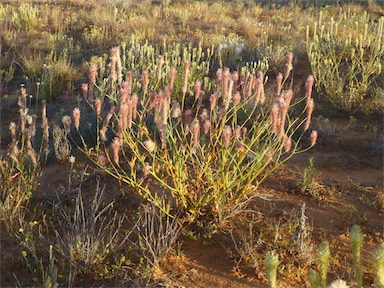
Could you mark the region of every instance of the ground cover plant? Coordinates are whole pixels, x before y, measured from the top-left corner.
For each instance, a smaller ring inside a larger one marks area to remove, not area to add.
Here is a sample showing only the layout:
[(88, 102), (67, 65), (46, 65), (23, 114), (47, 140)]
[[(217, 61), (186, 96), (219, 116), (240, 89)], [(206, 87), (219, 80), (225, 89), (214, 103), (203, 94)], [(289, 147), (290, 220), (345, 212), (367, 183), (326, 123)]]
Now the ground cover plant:
[(69, 0), (57, 2), (43, 1), (8, 1), (0, 4), (0, 229), (1, 256), (0, 285), (23, 287), (89, 287), (93, 286), (144, 287), (383, 287), (383, 146), (384, 52), (384, 8), (379, 1), (340, 1), (336, 3), (295, 1), (109, 1), (102, 5), (96, 1)]

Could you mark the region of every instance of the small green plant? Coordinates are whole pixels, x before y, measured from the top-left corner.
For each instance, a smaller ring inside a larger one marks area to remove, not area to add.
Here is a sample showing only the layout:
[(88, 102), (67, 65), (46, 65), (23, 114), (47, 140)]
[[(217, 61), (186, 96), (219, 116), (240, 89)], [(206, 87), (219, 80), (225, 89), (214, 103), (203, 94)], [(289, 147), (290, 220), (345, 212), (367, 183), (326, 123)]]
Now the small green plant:
[(355, 270), (355, 275), (357, 283), (359, 288), (363, 287), (363, 275), (361, 259), (361, 248), (363, 241), (363, 237), (360, 226), (359, 225), (355, 225), (352, 227), (350, 239), (352, 245), (353, 259)]
[(381, 245), (376, 248), (373, 257), (373, 261), (376, 272), (375, 273), (375, 278), (374, 283), (376, 288), (383, 288), (384, 286), (384, 243), (381, 244)]
[(270, 286), (270, 288), (276, 288), (277, 271), (278, 263), (279, 265), (278, 255), (275, 250), (270, 252), (268, 252), (265, 258), (264, 263), (265, 266), (267, 271), (268, 279)]
[(320, 278), (319, 284), (320, 282), (320, 288), (326, 288), (327, 284), (327, 276), (329, 263), (330, 257), (329, 242), (327, 241), (323, 241), (319, 246), (317, 255), (320, 263)]
[(318, 272), (312, 269), (309, 269), (308, 272), (308, 277), (310, 284), (312, 288), (318, 288), (320, 284), (320, 276)]
[(320, 196), (321, 191), (324, 190), (324, 186), (319, 183), (319, 179), (318, 172), (317, 168), (314, 165), (314, 160), (312, 156), (309, 160), (309, 165), (304, 169), (302, 177), (298, 183), (299, 184), (297, 184), (299, 188), (301, 193), (307, 193), (316, 198)]

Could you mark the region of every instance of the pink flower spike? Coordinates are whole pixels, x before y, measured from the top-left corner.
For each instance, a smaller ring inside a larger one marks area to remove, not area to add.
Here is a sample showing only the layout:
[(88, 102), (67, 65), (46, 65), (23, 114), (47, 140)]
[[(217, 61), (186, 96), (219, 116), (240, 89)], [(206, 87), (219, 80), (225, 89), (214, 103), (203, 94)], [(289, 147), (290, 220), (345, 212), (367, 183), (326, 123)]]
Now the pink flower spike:
[(94, 103), (96, 115), (99, 117), (101, 113), (102, 107), (102, 100), (100, 98), (96, 98)]
[(316, 130), (313, 130), (311, 133), (310, 138), (311, 146), (314, 146), (316, 144), (317, 140), (318, 134)]
[(150, 171), (152, 167), (149, 163), (150, 162), (144, 162), (144, 164), (142, 170), (143, 174), (145, 177), (149, 175), (150, 173)]
[(113, 140), (112, 144), (111, 142), (111, 147), (113, 154), (113, 158), (115, 163), (119, 163), (119, 152), (121, 147), (121, 143), (119, 138), (117, 137), (116, 136)]
[(193, 144), (194, 146), (197, 145), (199, 140), (200, 126), (199, 120), (196, 118), (192, 121), (191, 126), (191, 128)]
[(210, 97), (210, 109), (212, 112), (215, 108), (217, 100), (217, 98), (216, 94), (212, 94)]
[(187, 109), (184, 113), (184, 119), (186, 124), (189, 125), (191, 123), (192, 119), (191, 116), (192, 118), (192, 111), (189, 109)]
[(80, 117), (81, 113), (79, 108), (74, 108), (73, 111), (74, 124), (76, 129), (79, 129), (80, 121)]
[(205, 120), (204, 120), (203, 124), (203, 128), (204, 134), (208, 134), (210, 131), (211, 126), (211, 122), (207, 119)]
[(223, 129), (223, 143), (225, 147), (228, 147), (230, 144), (231, 139), (232, 135), (232, 131), (230, 126), (226, 125), (225, 125)]

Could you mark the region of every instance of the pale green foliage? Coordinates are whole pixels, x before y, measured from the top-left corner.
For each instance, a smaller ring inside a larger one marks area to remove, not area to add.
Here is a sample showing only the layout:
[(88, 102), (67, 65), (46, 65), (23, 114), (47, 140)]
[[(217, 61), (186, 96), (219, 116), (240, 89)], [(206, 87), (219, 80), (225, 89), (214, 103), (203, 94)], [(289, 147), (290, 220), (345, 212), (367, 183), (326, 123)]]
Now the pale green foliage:
[[(328, 22), (322, 19), (322, 14), (313, 29), (313, 38), (309, 34), (309, 27), (307, 27), (307, 52), (318, 89), (322, 92), (333, 106), (342, 109), (354, 109), (362, 106), (365, 99), (368, 99), (367, 94), (374, 83), (375, 79), (379, 76), (382, 69), (384, 53), (384, 17), (381, 17), (379, 21), (372, 20), (367, 13), (360, 15), (349, 12), (346, 12), (338, 19), (331, 18)], [(354, 26), (353, 34), (346, 34), (346, 26)]]
[(375, 274), (376, 276), (374, 281), (375, 285), (376, 288), (383, 288), (384, 286), (384, 243), (381, 244), (381, 245), (377, 247), (374, 253), (373, 258), (374, 266), (376, 271)]
[(94, 47), (100, 47), (98, 48), (105, 47), (105, 46), (112, 38), (112, 36), (110, 28), (106, 25), (99, 26), (95, 25), (90, 26), (90, 27), (85, 29), (83, 33), (83, 38), (86, 44), (90, 45)]
[(265, 266), (267, 271), (270, 288), (276, 288), (277, 268), (277, 267), (279, 263), (278, 255), (275, 250), (270, 252), (268, 252), (265, 258), (264, 263)]
[(39, 14), (38, 9), (35, 5), (28, 3), (22, 3), (18, 6), (17, 10), (12, 12), (11, 21), (11, 22), (15, 27), (18, 31), (28, 31), (35, 28), (39, 23)]
[(309, 160), (309, 165), (304, 169), (302, 178), (300, 180), (298, 184), (299, 188), (302, 193), (308, 193), (314, 197), (320, 196), (319, 195), (319, 191), (320, 193), (321, 186), (318, 182), (318, 171), (314, 165), (314, 160), (312, 156)]
[(319, 246), (317, 255), (320, 263), (320, 288), (324, 288), (326, 287), (327, 279), (327, 275), (330, 257), (329, 242), (327, 241), (323, 241)]
[(34, 53), (21, 56), (21, 61), (20, 65), (28, 81), (29, 88), (32, 89), (37, 85), (41, 86), (42, 98), (50, 99), (57, 98), (65, 91), (71, 90), (73, 81), (77, 78), (77, 71), (74, 67), (71, 59), (66, 49), (59, 53), (56, 49), (52, 49), (50, 53), (45, 56), (39, 53)]
[(355, 275), (358, 286), (358, 287), (362, 287), (363, 283), (363, 275), (361, 259), (361, 248), (363, 241), (363, 237), (360, 226), (355, 224), (352, 228), (351, 233), (351, 239), (350, 239), (352, 246), (353, 257), (355, 270)]
[(312, 288), (318, 288), (320, 284), (320, 276), (318, 272), (312, 269), (309, 269), (308, 272), (308, 277), (311, 287)]

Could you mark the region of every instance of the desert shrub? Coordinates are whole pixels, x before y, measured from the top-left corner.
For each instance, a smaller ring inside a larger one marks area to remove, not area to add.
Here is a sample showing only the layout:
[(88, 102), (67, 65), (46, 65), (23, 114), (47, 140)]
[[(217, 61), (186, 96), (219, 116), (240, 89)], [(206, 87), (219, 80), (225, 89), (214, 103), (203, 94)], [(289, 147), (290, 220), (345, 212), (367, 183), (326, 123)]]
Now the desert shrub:
[[(93, 102), (97, 117), (102, 118), (102, 106), (108, 106), (109, 113), (100, 122), (103, 122), (95, 151), (90, 151), (83, 138), (83, 152), (101, 168), (109, 174), (130, 186), (146, 199), (157, 205), (164, 212), (173, 217), (177, 216), (172, 211), (181, 211), (178, 217), (190, 223), (204, 222), (204, 225), (215, 225), (231, 217), (234, 208), (257, 192), (257, 188), (263, 180), (283, 162), (299, 151), (306, 151), (307, 148), (301, 148), (299, 144), (304, 132), (299, 130), (303, 122), (300, 118), (290, 118), (287, 113), (293, 95), (292, 91), (281, 91), (279, 87), (278, 97), (274, 101), (269, 101), (268, 107), (265, 104), (264, 73), (255, 74), (247, 73), (240, 75), (235, 71), (232, 74), (228, 68), (217, 70), (215, 84), (205, 77), (209, 67), (209, 51), (205, 55), (200, 48), (170, 46), (175, 48), (163, 51), (165, 55), (155, 56), (154, 47), (147, 45), (143, 48), (133, 43), (120, 60), (120, 50), (117, 48), (111, 50), (111, 62), (107, 70), (103, 65), (98, 72), (101, 79), (96, 78), (97, 66), (91, 64), (90, 84), (83, 84), (84, 97)], [(74, 126), (80, 130), (80, 109), (74, 108)], [(172, 204), (174, 210), (167, 212), (162, 204), (164, 199)], [(126, 81), (122, 81), (123, 66), (134, 70), (128, 70)], [(316, 141), (316, 132), (314, 131), (309, 149)], [(155, 182), (159, 192), (153, 192), (151, 185)], [(287, 63), (287, 78), (293, 63)], [(109, 130), (113, 132), (110, 138), (106, 132)], [(270, 102), (273, 102), (271, 110), (268, 112)], [(111, 105), (104, 101), (109, 98)], [(307, 101), (312, 101), (309, 94)]]
[[(347, 110), (361, 108), (365, 105), (364, 102), (369, 101), (368, 95), (375, 81), (380, 74), (384, 57), (384, 16), (377, 21), (371, 19), (367, 13), (359, 15), (347, 11), (338, 19), (331, 18), (330, 21), (324, 21), (321, 14), (313, 29), (313, 38), (309, 34), (309, 29), (307, 26), (307, 52), (318, 89), (334, 107)], [(343, 28), (351, 25), (353, 28), (349, 34)]]

